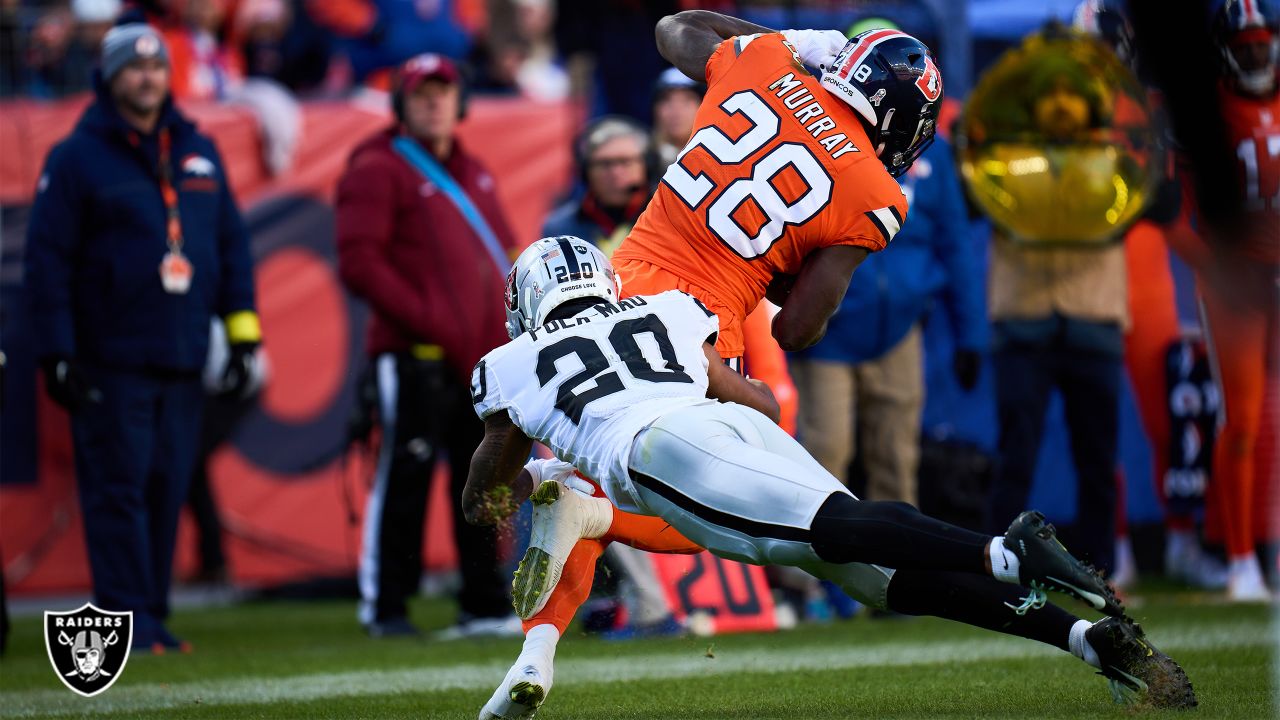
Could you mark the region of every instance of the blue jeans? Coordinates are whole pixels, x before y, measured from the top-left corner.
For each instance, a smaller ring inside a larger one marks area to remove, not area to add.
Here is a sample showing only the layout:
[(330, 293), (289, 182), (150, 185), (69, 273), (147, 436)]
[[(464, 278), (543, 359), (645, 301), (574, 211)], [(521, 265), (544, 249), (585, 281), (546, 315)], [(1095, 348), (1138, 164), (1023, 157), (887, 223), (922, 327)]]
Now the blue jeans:
[[(1052, 390), (1057, 387), (1062, 397), (1072, 456), (1077, 475), (1078, 512), (1071, 547), (1072, 553), (1108, 572), (1113, 567), (1114, 552), (1119, 411), (1122, 357), (1110, 349), (1119, 346), (1120, 330), (1115, 325), (1074, 321), (1054, 322), (1052, 331), (1044, 334), (1008, 333), (996, 325), (997, 346), (993, 355), (1000, 433), (998, 442), (999, 460), (987, 505), (988, 531), (1000, 535), (1016, 515), (1026, 509), (1042, 438), (1045, 416)], [(1080, 342), (1082, 325), (1085, 330), (1086, 342)], [(1109, 342), (1112, 332), (1117, 342)]]

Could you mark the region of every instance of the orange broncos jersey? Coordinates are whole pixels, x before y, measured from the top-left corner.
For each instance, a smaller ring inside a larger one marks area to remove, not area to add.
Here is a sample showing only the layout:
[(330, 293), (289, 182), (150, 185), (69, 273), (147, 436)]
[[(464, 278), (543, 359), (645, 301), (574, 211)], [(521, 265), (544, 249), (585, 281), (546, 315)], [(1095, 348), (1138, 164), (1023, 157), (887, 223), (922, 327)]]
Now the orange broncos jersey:
[(714, 296), (700, 298), (721, 314), (721, 355), (742, 355), (740, 324), (758, 304), (775, 273), (797, 274), (809, 252), (830, 245), (855, 245), (877, 252), (892, 240), (906, 216), (907, 202), (899, 186), (883, 167), (853, 109), (825, 89), (803, 67), (780, 33), (736, 37), (722, 42), (708, 61), (706, 72), (708, 90), (696, 116), (692, 138), (665, 173), (656, 194), (614, 256), (626, 293), (641, 291), (625, 286), (630, 264), (649, 263)]
[(1246, 97), (1223, 90), (1221, 107), (1232, 147), (1239, 165), (1245, 193), (1245, 210), (1256, 220), (1252, 225), (1253, 234), (1241, 248), (1251, 258), (1270, 263), (1280, 263), (1280, 92), (1274, 92), (1270, 98), (1263, 99)]

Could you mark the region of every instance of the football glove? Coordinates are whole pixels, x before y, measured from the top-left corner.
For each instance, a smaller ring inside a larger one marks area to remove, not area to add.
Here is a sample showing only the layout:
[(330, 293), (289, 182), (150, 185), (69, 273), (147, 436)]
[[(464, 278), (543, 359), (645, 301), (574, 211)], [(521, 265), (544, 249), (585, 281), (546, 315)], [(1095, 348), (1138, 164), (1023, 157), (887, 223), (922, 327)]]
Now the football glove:
[(73, 414), (89, 403), (96, 404), (102, 402), (102, 394), (89, 380), (81, 365), (69, 357), (61, 356), (53, 356), (42, 361), (46, 390), (52, 400)]

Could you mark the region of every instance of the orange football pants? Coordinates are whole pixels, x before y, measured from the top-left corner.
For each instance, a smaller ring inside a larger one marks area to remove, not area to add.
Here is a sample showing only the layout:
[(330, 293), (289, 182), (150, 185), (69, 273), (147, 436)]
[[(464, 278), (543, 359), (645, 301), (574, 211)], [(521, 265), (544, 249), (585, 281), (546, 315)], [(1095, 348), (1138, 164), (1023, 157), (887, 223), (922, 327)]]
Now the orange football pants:
[[(632, 514), (615, 509), (612, 524), (604, 536), (597, 539), (584, 539), (577, 542), (566, 561), (560, 580), (543, 609), (522, 623), (525, 632), (538, 625), (553, 624), (562, 636), (578, 609), (587, 599), (591, 591), (597, 561), (609, 543), (620, 542), (648, 552), (672, 554), (694, 554), (704, 549), (689, 540), (659, 517)], [(595, 496), (604, 498), (604, 493), (593, 483)]]
[(1280, 494), (1277, 490), (1277, 397), (1280, 393), (1277, 345), (1280, 340), (1277, 284), (1280, 268), (1275, 264), (1247, 257), (1228, 246), (1219, 246), (1190, 231), (1182, 224), (1169, 233), (1170, 244), (1195, 269), (1211, 359), (1222, 394), (1223, 417), (1214, 449), (1213, 472), (1207, 500), (1206, 533), (1212, 537), (1224, 537), (1229, 557), (1250, 555), (1257, 542), (1276, 538), (1280, 529)]
[[(1165, 500), (1164, 483), (1169, 464), (1171, 433), (1166, 383), (1166, 355), (1169, 347), (1180, 335), (1175, 296), (1175, 287), (1169, 262), (1165, 232), (1160, 226), (1148, 221), (1139, 221), (1125, 236), (1125, 250), (1128, 273), (1129, 307), (1132, 326), (1125, 338), (1125, 361), (1143, 426), (1152, 451), (1154, 479), (1157, 496), (1162, 504)], [(1189, 530), (1194, 528), (1194, 518), (1183, 515), (1174, 516), (1166, 514), (1166, 524), (1170, 529)], [(1124, 514), (1118, 514), (1118, 531), (1124, 524)], [(1123, 505), (1123, 493), (1118, 493), (1119, 502)]]
[(1211, 355), (1222, 392), (1223, 418), (1214, 450), (1211, 502), (1217, 509), (1230, 558), (1252, 554), (1256, 543), (1277, 536), (1276, 445), (1277, 360), (1278, 318), (1276, 304), (1276, 276), (1280, 268), (1249, 261), (1227, 263), (1220, 260), (1198, 274)]

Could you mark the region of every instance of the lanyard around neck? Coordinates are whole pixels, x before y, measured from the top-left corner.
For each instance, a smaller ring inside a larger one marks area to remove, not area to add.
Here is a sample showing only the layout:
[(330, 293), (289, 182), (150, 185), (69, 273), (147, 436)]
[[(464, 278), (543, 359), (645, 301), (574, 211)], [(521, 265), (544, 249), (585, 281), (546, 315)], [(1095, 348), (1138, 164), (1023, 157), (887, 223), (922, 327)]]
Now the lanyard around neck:
[(166, 208), (166, 226), (167, 242), (170, 252), (180, 255), (183, 243), (178, 198), (177, 192), (173, 183), (173, 175), (171, 161), (171, 137), (168, 128), (163, 128), (158, 132), (159, 155), (159, 165), (158, 172), (162, 197)]

